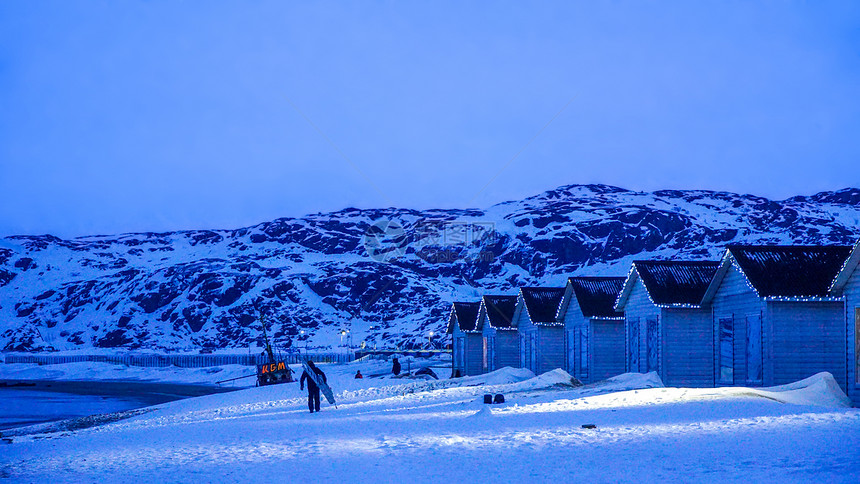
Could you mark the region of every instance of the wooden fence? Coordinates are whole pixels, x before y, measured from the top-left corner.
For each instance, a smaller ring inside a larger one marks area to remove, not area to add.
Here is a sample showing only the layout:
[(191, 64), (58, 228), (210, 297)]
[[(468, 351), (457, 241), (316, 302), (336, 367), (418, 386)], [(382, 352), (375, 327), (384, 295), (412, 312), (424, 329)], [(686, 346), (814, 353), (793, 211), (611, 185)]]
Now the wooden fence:
[[(253, 366), (260, 364), (268, 363), (268, 359), (263, 355), (238, 354), (228, 355), (136, 355), (132, 354), (114, 355), (62, 355), (40, 354), (7, 354), (4, 358), (4, 363), (33, 363), (44, 365), (83, 362), (101, 362), (140, 367), (164, 367), (173, 366), (185, 368), (200, 368), (227, 365), (236, 365)], [(277, 356), (280, 361), (284, 361), (288, 364), (298, 364), (305, 358), (309, 358), (316, 362), (331, 363), (345, 363), (354, 361), (355, 353), (284, 353)]]

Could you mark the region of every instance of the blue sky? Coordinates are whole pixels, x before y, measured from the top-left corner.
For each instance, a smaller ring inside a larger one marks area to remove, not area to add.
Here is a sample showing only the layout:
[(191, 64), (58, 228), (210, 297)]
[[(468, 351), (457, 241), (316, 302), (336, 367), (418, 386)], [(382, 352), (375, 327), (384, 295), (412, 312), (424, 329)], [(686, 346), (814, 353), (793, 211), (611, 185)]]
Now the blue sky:
[(121, 2), (116, 1), (0, 2), (0, 235), (52, 233), (61, 236), (191, 228), (233, 228), (285, 216), (356, 207), (482, 207), (573, 183), (603, 183), (641, 190), (666, 188), (728, 190), (777, 198), (860, 185), (860, 3), (854, 2), (299, 2)]

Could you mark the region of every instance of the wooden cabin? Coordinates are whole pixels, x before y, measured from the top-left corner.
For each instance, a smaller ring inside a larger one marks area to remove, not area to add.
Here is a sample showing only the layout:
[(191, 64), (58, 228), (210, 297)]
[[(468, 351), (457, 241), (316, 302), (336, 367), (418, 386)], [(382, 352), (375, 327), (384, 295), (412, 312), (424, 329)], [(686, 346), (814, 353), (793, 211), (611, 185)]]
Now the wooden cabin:
[(564, 326), (559, 313), (560, 305), (566, 289), (562, 287), (523, 287), (519, 293), (514, 318), (520, 340), (520, 365), (538, 374), (565, 367), (564, 356)]
[(477, 319), (480, 302), (454, 302), (450, 311), (447, 329), (447, 333), (452, 335), (452, 355), (453, 359), (452, 376), (458, 376), (477, 375), (483, 372), (482, 352), (483, 340), (481, 332), (477, 330)]
[(625, 281), (626, 277), (573, 277), (568, 279), (561, 310), (565, 333), (565, 370), (584, 383), (599, 381), (625, 372), (625, 326), (623, 313), (615, 310), (614, 306)]
[(847, 353), (847, 373), (846, 392), (855, 406), (860, 406), (860, 241), (858, 241), (831, 286), (831, 296), (843, 297), (845, 301), (846, 315), (845, 314), (847, 343), (846, 347)]
[(615, 309), (624, 312), (626, 340), (625, 348), (627, 372), (645, 372), (656, 371), (667, 386), (708, 387), (714, 384), (713, 326), (710, 310), (702, 305), (702, 298), (719, 266), (719, 261), (635, 261), (616, 302)]
[(842, 388), (846, 390), (846, 331), (844, 301), (830, 295), (831, 285), (848, 257), (851, 248), (839, 246), (758, 246), (736, 245), (727, 248), (718, 270), (703, 299), (703, 303), (711, 306), (715, 350), (714, 379), (717, 386), (771, 386), (794, 382), (823, 371), (830, 372)]
[(513, 319), (518, 297), (503, 295), (486, 295), (482, 297), (479, 310), (477, 326), (483, 335), (483, 356), (484, 372), (491, 371), (506, 367), (519, 367), (520, 361), (519, 339), (517, 329), (513, 324)]

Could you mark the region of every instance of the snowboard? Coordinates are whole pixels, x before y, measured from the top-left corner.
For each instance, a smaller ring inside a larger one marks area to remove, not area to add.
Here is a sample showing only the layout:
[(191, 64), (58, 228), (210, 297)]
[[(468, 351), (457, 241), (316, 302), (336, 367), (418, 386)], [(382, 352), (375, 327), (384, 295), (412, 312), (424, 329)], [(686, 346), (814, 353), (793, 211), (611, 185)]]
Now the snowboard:
[(327, 383), (308, 365), (307, 361), (303, 360), (302, 365), (304, 370), (319, 388), (321, 393), (323, 394), (330, 405), (335, 405), (334, 395), (331, 389)]

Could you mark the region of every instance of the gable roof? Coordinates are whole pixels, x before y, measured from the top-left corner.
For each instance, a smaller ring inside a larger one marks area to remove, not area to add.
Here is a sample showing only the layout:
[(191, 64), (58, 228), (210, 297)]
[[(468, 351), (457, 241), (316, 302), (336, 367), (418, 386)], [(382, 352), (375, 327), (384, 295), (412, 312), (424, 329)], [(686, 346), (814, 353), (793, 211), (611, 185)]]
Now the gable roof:
[(623, 312), (616, 311), (614, 307), (625, 281), (626, 277), (572, 277), (568, 279), (583, 315), (588, 318), (623, 318)]
[(482, 303), (485, 308), (488, 322), (491, 328), (502, 329), (515, 329), (512, 323), (517, 301), (517, 296), (497, 295), (486, 295), (482, 297)]
[(833, 281), (830, 288), (830, 292), (832, 296), (839, 295), (844, 288), (853, 272), (860, 266), (860, 240), (854, 245), (850, 255), (847, 258), (839, 272)]
[(848, 246), (774, 246), (730, 245), (727, 249), (727, 256), (731, 255), (752, 286), (760, 297), (786, 298), (790, 297), (807, 298), (829, 297), (831, 286), (851, 253), (852, 248)]
[(703, 297), (720, 265), (720, 261), (634, 261), (630, 274), (627, 279), (615, 305), (616, 309), (623, 309), (636, 282), (641, 279), (651, 301), (656, 305), (662, 307), (676, 307), (697, 308), (701, 307)]
[(448, 333), (453, 333), (453, 325), (456, 320), (456, 322), (461, 331), (474, 332), (476, 328), (478, 312), (480, 306), (480, 302), (454, 302), (449, 316)]
[(564, 287), (524, 287), (519, 289), (528, 315), (532, 323), (553, 323), (557, 321), (559, 307), (565, 291)]

